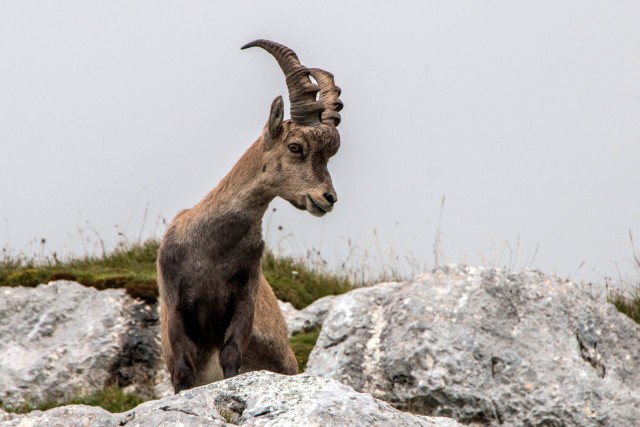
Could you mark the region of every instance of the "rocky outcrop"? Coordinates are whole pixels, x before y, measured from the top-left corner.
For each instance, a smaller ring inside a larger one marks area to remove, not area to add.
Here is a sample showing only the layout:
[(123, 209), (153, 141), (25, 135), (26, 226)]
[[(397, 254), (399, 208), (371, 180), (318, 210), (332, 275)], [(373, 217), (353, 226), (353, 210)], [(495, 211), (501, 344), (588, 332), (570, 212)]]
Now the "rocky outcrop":
[(636, 425), (640, 417), (640, 327), (607, 303), (595, 301), (571, 282), (531, 271), (511, 274), (497, 270), (451, 267), (420, 276), (406, 283), (390, 283), (356, 290), (336, 298), (308, 362), (307, 373), (333, 378), (403, 409), (433, 415), (449, 416), (461, 422), (489, 425), (572, 426)]
[(513, 274), (488, 269), (451, 267), (425, 274), (405, 283), (389, 283), (356, 290), (342, 296), (324, 298), (299, 311), (281, 302), (290, 334), (314, 329), (324, 322), (320, 337), (307, 366), (308, 375), (285, 377), (263, 372), (251, 373), (174, 396), (160, 357), (157, 308), (130, 298), (123, 290), (98, 291), (75, 283), (61, 281), (32, 288), (0, 288), (0, 398), (5, 407), (48, 401), (60, 401), (76, 395), (94, 392), (113, 382), (140, 395), (172, 396), (146, 403), (124, 414), (111, 414), (99, 408), (75, 405), (20, 416), (0, 411), (2, 425), (152, 425), (182, 423), (190, 425), (295, 425), (300, 423), (316, 425), (458, 425), (448, 419), (432, 419), (399, 412), (366, 394), (354, 392), (348, 385), (404, 410), (434, 416), (447, 416), (473, 425), (547, 425), (568, 426), (635, 425), (640, 416), (640, 327), (606, 303), (593, 300), (571, 282), (530, 271)]
[(261, 371), (248, 373), (220, 382), (182, 392), (178, 395), (144, 403), (125, 413), (111, 414), (101, 409), (80, 405), (73, 405), (54, 409), (44, 412), (38, 411), (6, 421), (3, 425), (12, 426), (90, 425), (95, 426), (156, 426), (160, 425), (219, 426), (295, 426), (299, 425), (328, 427), (333, 426), (430, 426), (453, 427), (461, 425), (451, 419), (417, 416), (399, 411), (367, 394), (360, 393), (334, 380), (318, 378), (306, 374), (290, 377)]
[(279, 306), (284, 316), (288, 328), (289, 336), (302, 332), (309, 331), (320, 327), (328, 314), (328, 313), (336, 296), (330, 295), (319, 299), (301, 310), (296, 310), (291, 303), (287, 302), (278, 301)]
[(156, 307), (131, 299), (122, 289), (98, 291), (73, 282), (59, 281), (32, 288), (0, 287), (0, 385), (0, 399), (5, 407), (17, 406), (27, 402), (34, 404), (68, 399), (79, 394), (87, 394), (102, 390), (106, 385), (117, 384), (143, 396), (151, 396), (160, 361), (160, 351), (157, 343), (158, 319)]

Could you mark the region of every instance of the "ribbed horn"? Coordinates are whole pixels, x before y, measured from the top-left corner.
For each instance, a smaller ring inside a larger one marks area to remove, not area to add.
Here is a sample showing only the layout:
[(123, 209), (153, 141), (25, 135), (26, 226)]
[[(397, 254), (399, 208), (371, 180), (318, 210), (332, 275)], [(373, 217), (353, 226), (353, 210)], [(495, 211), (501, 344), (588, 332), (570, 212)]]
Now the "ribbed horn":
[(334, 84), (334, 76), (328, 72), (317, 68), (313, 68), (309, 70), (313, 78), (317, 81), (320, 88), (320, 101), (325, 108), (322, 114), (322, 123), (329, 125), (338, 126), (341, 120), (341, 117), (339, 113), (343, 108), (343, 104), (339, 97), (341, 93), (341, 89)]
[(244, 49), (257, 46), (262, 48), (274, 56), (283, 72), (284, 73), (289, 94), (291, 120), (296, 123), (306, 125), (313, 126), (321, 124), (321, 114), (324, 109), (323, 103), (316, 100), (316, 96), (320, 88), (309, 79), (310, 70), (300, 64), (299, 60), (294, 51), (280, 44), (269, 40), (259, 39), (245, 45), (240, 49)]

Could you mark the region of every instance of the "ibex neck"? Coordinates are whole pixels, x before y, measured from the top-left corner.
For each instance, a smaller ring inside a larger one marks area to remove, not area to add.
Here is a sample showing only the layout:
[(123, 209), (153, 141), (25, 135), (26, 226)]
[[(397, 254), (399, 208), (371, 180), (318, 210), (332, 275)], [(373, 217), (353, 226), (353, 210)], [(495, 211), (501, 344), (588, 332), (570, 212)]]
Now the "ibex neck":
[(261, 183), (261, 157), (262, 147), (259, 139), (245, 153), (218, 185), (194, 208), (201, 215), (213, 220), (222, 216), (237, 215), (256, 226), (261, 227), (262, 218), (270, 202), (274, 198)]

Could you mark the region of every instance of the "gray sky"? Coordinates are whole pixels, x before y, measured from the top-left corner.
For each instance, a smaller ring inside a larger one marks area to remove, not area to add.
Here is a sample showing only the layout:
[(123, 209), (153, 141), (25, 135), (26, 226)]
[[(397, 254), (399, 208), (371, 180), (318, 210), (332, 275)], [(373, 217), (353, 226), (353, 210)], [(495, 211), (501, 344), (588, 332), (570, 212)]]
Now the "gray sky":
[(225, 174), (260, 133), (274, 96), (287, 94), (283, 76), (274, 59), (259, 49), (240, 51), (242, 44), (257, 38), (269, 38), (293, 48), (306, 66), (319, 66), (333, 72), (343, 91), (342, 147), (329, 166), (340, 199), (333, 213), (320, 220), (279, 200), (269, 222), (268, 241), (298, 255), (317, 248), (329, 262), (366, 259), (368, 265), (389, 264), (392, 251), (410, 273), (409, 263), (431, 268), (442, 197), (446, 197), (441, 220), (441, 262), (529, 266), (581, 280), (599, 280), (605, 275), (632, 274), (629, 229), (640, 239), (640, 3), (633, 1), (421, 2), (358, 1), (170, 2), (156, 1), (62, 1), (0, 1), (0, 219), (0, 246), (30, 253), (40, 251), (34, 240), (47, 239), (44, 253), (80, 253), (91, 248), (96, 234), (111, 247), (123, 231), (130, 239), (163, 231), (160, 216), (170, 220), (177, 211), (197, 203)]

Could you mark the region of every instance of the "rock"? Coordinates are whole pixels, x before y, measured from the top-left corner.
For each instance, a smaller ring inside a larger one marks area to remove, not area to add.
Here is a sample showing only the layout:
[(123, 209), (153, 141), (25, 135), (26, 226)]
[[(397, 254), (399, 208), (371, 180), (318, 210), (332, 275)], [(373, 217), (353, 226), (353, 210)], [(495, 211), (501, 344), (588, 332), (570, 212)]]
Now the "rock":
[(79, 394), (87, 394), (102, 390), (106, 385), (114, 383), (129, 389), (137, 394), (151, 396), (161, 352), (157, 343), (158, 316), (156, 307), (131, 299), (122, 288), (99, 291), (73, 282), (57, 281), (34, 288), (0, 287), (0, 399), (5, 407), (17, 406), (25, 402), (32, 404), (68, 399)]
[(11, 427), (83, 427), (87, 426), (96, 427), (114, 427), (119, 426), (119, 421), (117, 417), (102, 408), (83, 405), (70, 405), (51, 409), (46, 411), (34, 411), (25, 415), (14, 415), (12, 419), (2, 422), (2, 426)]
[(304, 374), (290, 377), (262, 371), (245, 374), (223, 381), (184, 391), (179, 394), (159, 400), (146, 402), (127, 412), (119, 414), (111, 414), (98, 408), (75, 405), (50, 410), (45, 412), (38, 411), (9, 420), (6, 425), (13, 426), (93, 425), (102, 426), (159, 426), (163, 425), (216, 426), (295, 426), (299, 425), (328, 427), (333, 426), (432, 426), (453, 427), (461, 425), (450, 419), (419, 416), (399, 411), (367, 394), (358, 393), (334, 380), (319, 378)]
[(298, 332), (293, 330), (291, 325), (295, 322), (300, 313), (292, 304), (288, 302), (284, 302), (280, 300), (277, 300), (280, 309), (287, 325), (289, 336), (290, 336)]
[(425, 414), (448, 416), (461, 422), (491, 425), (568, 426), (636, 425), (640, 417), (640, 327), (609, 304), (593, 300), (574, 283), (531, 271), (511, 274), (495, 269), (449, 267), (419, 276), (410, 282), (384, 284), (356, 290), (336, 298), (307, 365), (307, 373), (335, 379), (403, 409)]
[(302, 332), (310, 331), (320, 326), (326, 317), (336, 296), (330, 295), (317, 300), (308, 306), (301, 310), (296, 310), (291, 303), (285, 302), (278, 300), (278, 303), (283, 314), (288, 328), (289, 336)]
[(18, 417), (20, 417), (20, 415), (15, 414), (6, 412), (4, 409), (0, 408), (0, 423), (4, 423), (8, 421), (12, 420)]
[(156, 378), (154, 389), (153, 388), (155, 398), (163, 398), (174, 394), (174, 389), (168, 372), (164, 361), (161, 361)]

